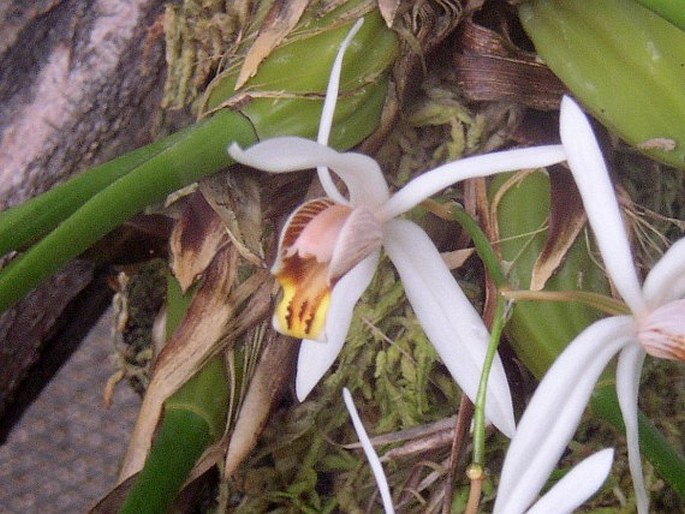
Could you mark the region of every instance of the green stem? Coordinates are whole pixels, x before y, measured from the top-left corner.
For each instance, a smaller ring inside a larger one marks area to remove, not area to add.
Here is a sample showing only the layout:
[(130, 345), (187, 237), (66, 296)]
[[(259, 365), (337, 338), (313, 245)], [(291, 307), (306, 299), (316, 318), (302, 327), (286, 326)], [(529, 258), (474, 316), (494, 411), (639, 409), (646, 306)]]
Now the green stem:
[[(120, 511), (123, 514), (161, 514), (167, 512), (198, 460), (209, 446), (221, 438), (224, 429), (228, 405), (228, 388), (226, 367), (221, 354), (213, 359), (166, 401), (161, 427), (143, 467), (131, 489)], [(168, 302), (167, 333), (171, 334), (180, 324), (193, 297), (193, 291), (183, 294), (176, 279), (170, 275), (168, 282)]]
[(173, 274), (169, 273), (167, 280), (167, 287), (166, 326), (166, 334), (173, 334), (181, 323), (192, 301), (193, 295), (195, 291), (195, 286), (192, 286), (190, 290), (184, 294), (179, 282)]
[(499, 294), (496, 309), (493, 325), (491, 329), (491, 338), (487, 351), (481, 376), (475, 404), (474, 416), (473, 453), (473, 459), (472, 466), (477, 466), (483, 469), (485, 462), (485, 410), (488, 380), (492, 365), (496, 356), (503, 329), (506, 323), (506, 307), (507, 303)]
[(0, 213), (0, 256), (14, 250), (19, 250), (44, 236), (96, 194), (137, 167), (148, 161), (186, 136), (188, 131), (193, 129), (187, 129), (88, 170), (42, 194), (24, 203)]
[(458, 204), (455, 204), (451, 212), (457, 222), (467, 231), (473, 242), (477, 253), (497, 287), (500, 288), (507, 286), (507, 280), (503, 270), (500, 264), (500, 260), (486, 235), (475, 220)]
[(0, 311), (6, 310), (42, 281), (57, 271), (107, 233), (149, 205), (155, 203), (170, 193), (224, 168), (233, 162), (226, 151), (229, 142), (236, 141), (242, 145), (249, 145), (256, 140), (252, 125), (242, 115), (223, 109), (183, 134), (170, 145), (96, 194), (42, 240), (0, 272)]
[(166, 409), (164, 416), (164, 421), (155, 442), (154, 447), (120, 511), (121, 514), (141, 514), (166, 513), (197, 460), (211, 441), (206, 421), (202, 417), (191, 411), (182, 409)]

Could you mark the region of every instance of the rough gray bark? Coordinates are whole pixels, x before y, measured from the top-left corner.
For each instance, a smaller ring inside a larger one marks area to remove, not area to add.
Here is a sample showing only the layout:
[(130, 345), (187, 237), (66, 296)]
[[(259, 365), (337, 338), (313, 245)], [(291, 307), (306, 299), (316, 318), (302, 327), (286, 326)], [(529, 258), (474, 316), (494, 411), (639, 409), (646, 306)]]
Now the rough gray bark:
[[(0, 209), (4, 209), (45, 191), (77, 172), (150, 142), (155, 128), (160, 122), (159, 108), (165, 72), (163, 36), (163, 0), (11, 0), (0, 3)], [(52, 346), (62, 344), (53, 337), (69, 329), (68, 324), (86, 326), (93, 321), (82, 310), (70, 313), (66, 325), (57, 323), (69, 304), (81, 310), (88, 302), (78, 296), (85, 294), (101, 294), (88, 289), (95, 272), (93, 264), (82, 263), (73, 265), (52, 279), (47, 287), (39, 288), (14, 309), (0, 316), (0, 426), (7, 426), (2, 414), (24, 408), (13, 404), (21, 391), (46, 379), (32, 374)]]
[(35, 2), (16, 0), (6, 10), (2, 26), (0, 66), (0, 193), (4, 207), (44, 191), (76, 172), (150, 141), (150, 126), (157, 117), (164, 66), (161, 0), (58, 0)]

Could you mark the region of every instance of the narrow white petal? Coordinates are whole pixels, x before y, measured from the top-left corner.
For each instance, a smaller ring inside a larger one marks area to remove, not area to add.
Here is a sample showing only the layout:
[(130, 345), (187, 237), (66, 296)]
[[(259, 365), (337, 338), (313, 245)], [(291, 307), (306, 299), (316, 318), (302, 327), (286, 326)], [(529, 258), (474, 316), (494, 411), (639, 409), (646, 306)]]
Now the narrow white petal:
[[(349, 191), (351, 203), (371, 207), (376, 207), (384, 203), (389, 195), (387, 184), (378, 164), (374, 159), (365, 155), (351, 152), (341, 153), (311, 140), (297, 137), (279, 137), (265, 140), (243, 151), (235, 142), (229, 148), (229, 153), (237, 162), (272, 173), (280, 173), (326, 166), (330, 168), (343, 179)], [(337, 197), (332, 199), (342, 203)]]
[(605, 367), (612, 357), (625, 346), (634, 342), (634, 319), (629, 316), (615, 316), (595, 322), (577, 336), (556, 360), (539, 385), (520, 421), (504, 461), (494, 512), (506, 514), (524, 512), (542, 488), (574, 433), (597, 381)]
[[(323, 107), (317, 138), (317, 142), (323, 145), (327, 145), (332, 125), (339, 90), (339, 86), (343, 57), (352, 40), (362, 26), (364, 19), (360, 18), (351, 29), (341, 44), (335, 59), (330, 75)], [(329, 197), (340, 202), (341, 195), (331, 177), (329, 170), (326, 166), (317, 166), (318, 175), (324, 190)]]
[(643, 288), (643, 294), (651, 308), (655, 308), (675, 300), (685, 297), (685, 237), (673, 244), (655, 265), (646, 278)]
[(573, 510), (581, 505), (595, 493), (602, 485), (610, 472), (613, 459), (613, 449), (604, 449), (588, 457), (575, 466), (525, 514), (571, 514)]
[(323, 107), (317, 138), (317, 142), (323, 145), (327, 145), (332, 125), (338, 95), (341, 72), (344, 55), (352, 40), (359, 31), (365, 19), (360, 18), (352, 27), (341, 44), (335, 59), (330, 75)]
[(426, 172), (412, 180), (396, 193), (390, 199), (379, 212), (379, 218), (383, 221), (391, 219), (409, 210), (431, 196), (458, 182), (469, 178), (482, 177), (508, 171), (538, 168), (558, 163), (567, 159), (562, 145), (550, 145), (504, 151), (470, 157), (451, 162)]
[(392, 504), (392, 499), (388, 482), (384, 472), (379, 458), (375, 451), (361, 420), (350, 393), (347, 388), (343, 388), (343, 397), (357, 435), (373, 473), (380, 492), (386, 514), (394, 514), (395, 510)]
[(635, 491), (638, 514), (647, 514), (649, 502), (643, 475), (638, 435), (638, 394), (640, 377), (645, 356), (645, 352), (638, 343), (628, 346), (622, 350), (619, 357), (616, 375), (616, 385), (618, 397), (626, 430), (626, 441), (628, 449), (629, 466)]
[[(426, 334), (455, 380), (471, 400), (475, 400), (490, 336), (480, 316), (463, 293), (441, 258), (437, 250), (425, 232), (414, 223), (404, 220), (393, 220), (385, 224), (384, 235), (384, 245), (388, 255), (396, 267), (404, 286), (405, 292)], [(516, 430), (509, 388), (500, 358), (496, 356), (489, 378), (486, 405), (486, 417), (504, 434), (511, 437)]]
[(308, 340), (302, 341), (298, 359), (296, 381), (296, 393), (299, 400), (303, 401), (334, 362), (341, 350), (347, 335), (352, 318), (354, 307), (364, 291), (370, 283), (377, 267), (380, 253), (377, 251), (365, 258), (337, 283), (332, 292), (331, 301), (326, 322), (326, 343)]
[(560, 134), (562, 143), (566, 151), (568, 163), (582, 198), (589, 222), (593, 230), (608, 273), (618, 291), (634, 313), (640, 315), (647, 310), (642, 294), (635, 267), (632, 253), (617, 200), (601, 151), (588, 120), (579, 107), (571, 98), (564, 96), (561, 103), (560, 124)]

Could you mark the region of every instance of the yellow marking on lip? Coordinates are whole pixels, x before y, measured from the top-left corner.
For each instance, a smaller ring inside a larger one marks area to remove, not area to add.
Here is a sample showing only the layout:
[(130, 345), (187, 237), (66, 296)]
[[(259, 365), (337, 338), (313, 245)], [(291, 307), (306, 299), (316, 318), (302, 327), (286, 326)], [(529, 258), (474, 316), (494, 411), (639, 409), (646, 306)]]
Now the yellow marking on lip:
[(283, 334), (302, 339), (325, 340), (325, 324), (330, 304), (331, 291), (332, 285), (327, 282), (327, 264), (317, 263), (312, 259), (289, 259), (289, 265), (283, 272), (278, 274), (277, 278), (282, 288), (283, 294), (274, 314), (275, 328)]

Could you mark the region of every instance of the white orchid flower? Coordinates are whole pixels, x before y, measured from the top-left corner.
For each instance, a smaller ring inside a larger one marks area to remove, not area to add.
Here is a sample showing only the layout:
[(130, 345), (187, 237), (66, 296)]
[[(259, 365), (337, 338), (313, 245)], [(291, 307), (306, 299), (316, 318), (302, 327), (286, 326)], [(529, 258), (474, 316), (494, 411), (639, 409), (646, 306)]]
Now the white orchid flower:
[[(566, 155), (561, 145), (511, 150), (468, 158), (446, 164), (423, 174), (392, 195), (377, 162), (368, 156), (353, 152), (339, 153), (326, 145), (334, 110), (343, 51), (350, 40), (350, 35), (340, 51), (332, 72), (317, 142), (297, 137), (280, 137), (266, 140), (244, 151), (235, 143), (229, 147), (229, 154), (238, 162), (273, 173), (284, 173), (316, 167), (327, 196), (306, 202), (291, 215), (281, 233), (277, 259), (272, 270), (282, 287), (283, 295), (274, 315), (274, 326), (279, 332), (303, 339), (297, 368), (296, 391), (299, 400), (304, 399), (334, 362), (344, 343), (351, 321), (354, 307), (376, 272), (381, 246), (396, 267), (416, 316), (452, 376), (469, 398), (475, 399), (489, 339), (489, 334), (478, 313), (465, 296), (426, 233), (416, 223), (396, 218), (432, 195), (461, 180), (507, 171), (548, 166), (564, 160)], [(497, 358), (491, 370), (487, 397), (486, 416), (502, 432), (511, 437), (515, 426), (509, 390), (501, 361)], [(328, 167), (346, 184), (348, 197), (342, 194), (331, 179)]]
[[(501, 512), (517, 512), (530, 503), (545, 482), (575, 431), (595, 385), (605, 367), (615, 355), (619, 355), (616, 379), (618, 397), (625, 425), (630, 468), (636, 494), (638, 513), (648, 513), (648, 498), (644, 482), (638, 442), (637, 401), (640, 374), (646, 352), (658, 357), (685, 360), (685, 239), (676, 242), (652, 269), (641, 287), (616, 197), (600, 150), (588, 121), (578, 106), (568, 98), (563, 98), (561, 110), (561, 138), (568, 155), (568, 161), (579, 190), (607, 272), (632, 314), (605, 318), (591, 325), (575, 338), (556, 360), (539, 385), (519, 424), (507, 454), (503, 468), (497, 504)], [(523, 481), (528, 488), (519, 487)]]
[[(598, 490), (604, 482), (610, 471), (613, 460), (613, 449), (604, 449), (586, 458), (572, 469), (529, 509), (524, 514), (563, 514), (570, 513), (576, 508), (580, 506)], [(386, 514), (395, 514), (390, 489), (379, 458), (375, 451), (348, 390), (343, 388), (343, 397), (357, 435), (370, 466), (379, 489)], [(522, 514), (524, 510), (498, 510), (497, 504), (493, 513)], [(527, 488), (522, 479), (517, 485), (521, 488)]]

